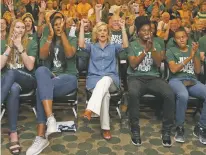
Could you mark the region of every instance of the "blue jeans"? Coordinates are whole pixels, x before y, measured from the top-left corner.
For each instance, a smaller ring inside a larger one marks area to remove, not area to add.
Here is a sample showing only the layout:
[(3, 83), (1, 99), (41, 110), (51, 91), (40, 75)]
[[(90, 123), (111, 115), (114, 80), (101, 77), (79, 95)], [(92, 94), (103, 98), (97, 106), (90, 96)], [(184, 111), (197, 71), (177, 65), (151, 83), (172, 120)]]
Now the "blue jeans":
[(190, 96), (205, 100), (204, 101), (203, 103), (203, 107), (199, 122), (199, 126), (200, 125), (205, 128), (206, 128), (206, 86), (200, 82), (195, 79), (192, 79), (196, 81), (196, 85), (187, 87), (183, 84), (181, 80), (188, 79), (190, 79), (191, 78), (174, 78), (170, 80), (169, 83), (174, 92), (176, 96), (176, 125), (179, 126), (184, 124), (185, 118), (185, 113), (187, 109), (187, 105), (189, 97)]
[(6, 72), (1, 79), (1, 103), (5, 101), (7, 98), (7, 104), (8, 116), (8, 120), (10, 132), (16, 132), (17, 126), (17, 122), (19, 110), (19, 100), (20, 92), (28, 92), (36, 88), (36, 83), (34, 77), (33, 77), (29, 74), (21, 70), (11, 69)]
[(66, 74), (62, 74), (56, 77), (54, 77), (54, 76), (50, 70), (46, 67), (42, 66), (43, 67), (40, 67), (36, 70), (35, 75), (37, 82), (37, 83), (36, 101), (37, 101), (36, 107), (37, 111), (37, 120), (39, 124), (45, 124), (46, 122), (46, 117), (44, 109), (42, 102), (44, 100), (53, 100), (54, 97), (59, 97), (64, 96), (68, 94), (77, 88), (77, 77), (73, 75)]

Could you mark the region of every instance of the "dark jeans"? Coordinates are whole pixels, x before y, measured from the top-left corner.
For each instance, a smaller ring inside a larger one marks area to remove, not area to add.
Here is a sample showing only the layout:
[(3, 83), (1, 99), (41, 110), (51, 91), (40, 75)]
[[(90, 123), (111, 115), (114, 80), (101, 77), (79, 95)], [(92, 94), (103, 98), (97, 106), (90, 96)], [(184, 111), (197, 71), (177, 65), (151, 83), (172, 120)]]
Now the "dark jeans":
[(23, 71), (14, 69), (11, 69), (6, 72), (1, 79), (1, 103), (5, 101), (6, 97), (8, 96), (7, 108), (8, 112), (8, 120), (9, 124), (10, 132), (16, 132), (18, 115), (19, 109), (19, 100), (20, 92), (28, 92), (35, 88), (36, 87), (36, 83), (34, 77), (33, 77), (29, 74)]
[(54, 97), (59, 97), (64, 96), (68, 94), (77, 88), (77, 77), (73, 75), (66, 74), (62, 74), (58, 76), (54, 77), (54, 76), (51, 71), (47, 68), (43, 66), (41, 67), (40, 67), (36, 70), (35, 75), (37, 82), (37, 89), (36, 98), (37, 102), (36, 106), (37, 112), (37, 120), (39, 124), (45, 124), (46, 122), (46, 117), (44, 109), (42, 102), (44, 100), (53, 100)]
[(151, 94), (161, 98), (163, 101), (163, 125), (162, 129), (165, 130), (170, 130), (173, 125), (174, 119), (175, 98), (174, 94), (172, 90), (168, 84), (163, 80), (161, 78), (155, 77), (128, 77), (128, 102), (129, 114), (131, 125), (132, 128), (136, 128), (139, 124), (139, 114), (140, 100), (143, 95), (147, 94)]

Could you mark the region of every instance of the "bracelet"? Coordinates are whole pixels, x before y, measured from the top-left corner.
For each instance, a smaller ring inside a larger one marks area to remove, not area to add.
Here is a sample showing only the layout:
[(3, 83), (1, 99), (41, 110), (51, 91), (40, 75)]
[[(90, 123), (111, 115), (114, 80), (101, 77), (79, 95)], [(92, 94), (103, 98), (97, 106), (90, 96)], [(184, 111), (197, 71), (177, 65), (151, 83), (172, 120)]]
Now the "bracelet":
[(142, 51), (146, 56), (147, 54), (145, 50)]
[(13, 47), (8, 45), (7, 43), (6, 46), (7, 48), (8, 46), (11, 50)]
[(122, 32), (126, 31), (126, 28), (124, 28), (123, 27)]
[(5, 52), (5, 53), (2, 54), (7, 57), (9, 56), (9, 54)]
[(24, 49), (20, 52), (19, 50), (18, 52), (20, 55), (24, 53), (25, 51), (25, 49)]
[(185, 66), (184, 61), (183, 61), (180, 63), (184, 66)]
[(53, 42), (48, 40), (46, 42), (50, 44)]

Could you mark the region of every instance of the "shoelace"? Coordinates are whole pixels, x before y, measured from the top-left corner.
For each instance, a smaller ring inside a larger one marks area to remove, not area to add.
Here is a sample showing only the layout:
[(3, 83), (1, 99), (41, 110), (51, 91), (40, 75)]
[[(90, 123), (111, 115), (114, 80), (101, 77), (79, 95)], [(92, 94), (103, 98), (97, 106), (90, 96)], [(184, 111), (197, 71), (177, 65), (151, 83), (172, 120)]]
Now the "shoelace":
[(182, 135), (184, 131), (185, 130), (181, 127), (180, 127), (178, 132), (180, 132), (178, 133)]
[(39, 147), (39, 144), (41, 140), (41, 138), (40, 137), (36, 137), (34, 141), (33, 142), (33, 146), (35, 149), (38, 145)]
[(132, 133), (134, 138), (138, 138), (139, 140), (140, 136), (140, 135), (138, 131), (132, 131)]

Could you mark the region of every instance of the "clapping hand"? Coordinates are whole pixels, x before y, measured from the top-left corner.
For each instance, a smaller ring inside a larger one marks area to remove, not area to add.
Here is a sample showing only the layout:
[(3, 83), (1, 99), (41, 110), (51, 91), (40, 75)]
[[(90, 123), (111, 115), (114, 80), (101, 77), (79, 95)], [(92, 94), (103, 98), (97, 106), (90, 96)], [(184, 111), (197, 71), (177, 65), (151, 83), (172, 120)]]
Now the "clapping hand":
[(21, 44), (22, 39), (21, 36), (22, 38), (21, 34), (17, 33), (18, 32), (13, 32), (13, 34), (11, 38), (11, 39), (13, 42), (14, 47), (19, 51), (22, 51), (23, 49), (22, 42)]
[(199, 44), (195, 42), (192, 42), (192, 46), (191, 55), (189, 55), (193, 58), (198, 50), (199, 46)]

